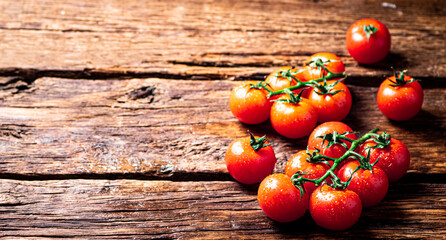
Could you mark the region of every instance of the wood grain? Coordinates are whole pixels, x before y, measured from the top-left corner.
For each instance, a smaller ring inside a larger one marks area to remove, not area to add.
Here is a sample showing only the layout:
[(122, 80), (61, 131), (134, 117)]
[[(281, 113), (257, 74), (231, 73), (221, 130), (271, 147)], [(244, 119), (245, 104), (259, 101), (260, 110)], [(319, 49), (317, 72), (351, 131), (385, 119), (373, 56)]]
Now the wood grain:
[[(232, 116), (228, 106), (228, 97), (232, 87), (239, 83), (231, 81), (190, 81), (150, 79), (110, 80), (106, 81), (41, 78), (16, 94), (5, 90), (0, 109), (0, 148), (3, 160), (0, 164), (0, 173), (16, 177), (70, 178), (74, 176), (91, 177), (122, 177), (183, 179), (194, 178), (209, 178), (228, 179), (227, 171), (223, 160), (227, 145), (236, 137), (246, 136), (248, 129), (258, 135), (266, 134), (272, 143), (279, 160), (276, 171), (282, 171), (286, 160), (297, 151), (306, 148), (306, 138), (295, 140), (286, 139), (278, 135), (268, 122), (255, 126), (241, 124)], [(376, 127), (403, 141), (410, 150), (412, 158), (410, 172), (416, 174), (443, 174), (446, 170), (446, 142), (442, 136), (446, 128), (446, 89), (426, 89), (423, 109), (413, 120), (406, 122), (390, 121), (382, 115), (375, 103), (376, 88), (349, 85), (354, 99), (352, 110), (344, 122), (362, 134)]]
[[(446, 141), (444, 135), (446, 128), (446, 1), (438, 0), (347, 1), (337, 0), (220, 1), (208, 0), (151, 1), (123, 0), (72, 1), (66, 0), (0, 0), (0, 239), (7, 239), (268, 239), (365, 239), (443, 239), (446, 234)], [(331, 232), (316, 226), (308, 213), (300, 220), (287, 224), (279, 224), (267, 218), (259, 208), (256, 199), (257, 186), (242, 186), (229, 177), (224, 163), (225, 147), (236, 137), (246, 136), (248, 130), (258, 135), (266, 134), (278, 157), (275, 173), (283, 171), (285, 162), (293, 153), (306, 148), (306, 139), (292, 140), (278, 136), (268, 122), (254, 126), (240, 124), (228, 109), (228, 97), (232, 88), (243, 80), (260, 80), (280, 66), (291, 65), (300, 66), (312, 54), (321, 51), (336, 53), (344, 61), (349, 78), (345, 80), (353, 95), (353, 107), (345, 122), (361, 134), (377, 127), (405, 143), (411, 154), (411, 164), (408, 175), (392, 185), (384, 201), (378, 206), (364, 210), (359, 222), (347, 232)], [(421, 79), (425, 97), (422, 111), (408, 122), (390, 121), (381, 114), (376, 104), (376, 92), (381, 81), (392, 73), (391, 67), (408, 70), (411, 76)], [(375, 18), (387, 25), (392, 36), (392, 52), (381, 62), (372, 66), (359, 65), (349, 55), (345, 47), (345, 33), (352, 22), (365, 17)]]
[[(197, 79), (241, 79), (262, 77), (279, 66), (288, 65), (301, 65), (311, 54), (322, 51), (333, 52), (342, 58), (352, 76), (380, 77), (391, 73), (390, 66), (400, 69), (409, 69), (415, 77), (446, 78), (445, 40), (446, 36), (446, 3), (440, 0), (408, 1), (393, 1), (389, 4), (373, 1), (344, 1), (340, 0), (322, 1), (292, 1), (284, 0), (271, 2), (259, 1), (193, 1), (187, 0), (177, 1), (173, 4), (164, 1), (102, 0), (85, 3), (81, 2), (47, 0), (41, 1), (17, 0), (14, 5), (6, 1), (0, 1), (0, 74), (7, 75), (15, 69), (36, 71), (46, 76), (63, 75), (67, 76), (77, 73), (101, 72), (124, 75), (146, 75), (153, 77), (163, 75)], [(352, 22), (365, 17), (375, 18), (387, 24), (392, 36), (392, 53), (381, 63), (367, 67), (359, 65), (350, 57), (345, 47), (345, 33)]]
[(308, 214), (295, 222), (284, 224), (277, 223), (267, 218), (260, 209), (256, 200), (256, 186), (247, 187), (233, 182), (215, 181), (189, 182), (121, 180), (82, 180), (30, 181), (0, 180), (0, 237), (47, 238), (54, 237), (59, 238), (120, 239), (125, 238), (148, 239), (212, 239), (245, 238), (253, 239), (260, 236), (265, 239), (302, 238), (332, 238), (339, 237), (348, 239), (361, 238), (410, 238), (441, 239), (446, 233), (444, 222), (446, 218), (445, 192), (446, 184), (399, 183), (392, 184), (389, 193), (380, 205), (364, 210), (358, 223), (349, 230), (342, 232), (333, 232), (324, 230), (316, 225)]

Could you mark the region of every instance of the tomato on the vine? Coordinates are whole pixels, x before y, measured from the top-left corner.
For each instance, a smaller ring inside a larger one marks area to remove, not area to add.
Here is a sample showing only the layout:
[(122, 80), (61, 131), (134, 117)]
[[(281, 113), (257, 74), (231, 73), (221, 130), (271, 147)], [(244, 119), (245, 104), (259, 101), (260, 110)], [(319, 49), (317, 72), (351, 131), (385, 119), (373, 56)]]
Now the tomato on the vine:
[(386, 173), (380, 168), (376, 165), (372, 167), (372, 171), (367, 169), (359, 168), (355, 173), (354, 171), (361, 165), (356, 161), (351, 161), (338, 170), (337, 176), (339, 177), (341, 181), (347, 182), (351, 177), (351, 180), (347, 188), (349, 190), (353, 191), (358, 194), (361, 200), (363, 207), (368, 207), (376, 205), (380, 203), (388, 192), (389, 182)]
[(390, 50), (391, 44), (391, 37), (389, 32), (386, 26), (382, 23), (374, 19), (361, 19), (351, 25), (347, 32), (346, 37), (346, 43), (347, 49), (351, 56), (358, 62), (364, 64), (371, 64), (376, 63), (384, 59)]
[(268, 88), (273, 91), (277, 91), (293, 86), (297, 84), (297, 81), (293, 78), (286, 78), (285, 73), (289, 71), (296, 79), (301, 80), (301, 71), (298, 69), (289, 66), (285, 66), (278, 69), (274, 71), (266, 77), (265, 82), (266, 83)]
[(317, 123), (318, 115), (316, 108), (310, 103), (307, 99), (294, 96), (286, 95), (282, 95), (279, 99), (275, 101), (271, 108), (270, 117), (271, 123), (274, 129), (281, 135), (286, 137), (295, 139), (303, 137), (309, 134), (313, 130)]
[(236, 139), (229, 145), (225, 155), (225, 162), (230, 175), (239, 182), (245, 184), (253, 184), (261, 182), (264, 178), (273, 172), (277, 160), (274, 151), (264, 137), (258, 138), (252, 135), (249, 137), (245, 137)]
[(350, 111), (352, 104), (352, 97), (350, 92), (348, 88), (344, 83), (331, 80), (312, 89), (309, 93), (308, 98), (312, 104), (318, 111), (318, 122), (337, 121), (343, 120), (347, 116)]
[(317, 64), (322, 64), (327, 70), (333, 73), (342, 73), (345, 71), (345, 67), (342, 61), (339, 57), (334, 54), (326, 52), (321, 52), (312, 55), (306, 61), (304, 65), (304, 72), (303, 70), (304, 81), (309, 81), (322, 78), (327, 75), (328, 72), (322, 67)]
[(384, 115), (390, 119), (400, 121), (408, 120), (416, 115), (420, 110), (422, 106), (424, 97), (423, 90), (420, 84), (410, 76), (405, 75), (403, 70), (399, 75), (391, 76), (381, 83), (377, 95), (377, 103), (379, 108)]
[(366, 157), (370, 149), (370, 163), (373, 164), (378, 160), (375, 166), (380, 167), (387, 175), (389, 182), (394, 182), (400, 179), (407, 171), (410, 165), (410, 154), (406, 146), (402, 142), (396, 139), (391, 138), (390, 143), (387, 147), (383, 148), (373, 148), (377, 144), (372, 141), (368, 141), (363, 144), (360, 149), (361, 153)]
[(326, 122), (319, 125), (313, 130), (309, 137), (308, 144), (308, 148), (313, 150), (318, 149), (320, 150), (320, 154), (333, 158), (340, 158), (347, 150), (347, 148), (350, 148), (351, 144), (348, 140), (342, 140), (342, 142), (348, 147), (346, 148), (339, 143), (334, 144), (327, 148), (328, 144), (327, 140), (324, 143), (322, 137), (326, 134), (332, 134), (336, 131), (339, 134), (343, 134), (347, 132), (352, 132), (345, 135), (350, 139), (357, 140), (357, 138), (352, 129), (347, 125), (341, 122), (335, 121)]
[[(310, 156), (306, 152), (306, 150), (302, 150), (293, 155), (287, 162), (285, 168), (285, 174), (291, 177), (297, 172), (300, 171), (309, 175), (304, 176), (310, 179), (317, 179), (323, 176), (329, 168), (328, 164), (320, 163), (311, 163), (306, 160)], [(308, 182), (303, 184), (306, 191), (309, 195), (313, 192), (316, 187), (314, 183)], [(314, 151), (310, 150), (310, 154)]]
[(230, 109), (234, 116), (240, 121), (247, 124), (257, 124), (261, 123), (265, 121), (269, 118), (271, 106), (273, 104), (267, 96), (268, 92), (264, 89), (259, 86), (259, 82), (252, 81), (248, 81), (240, 84), (235, 87), (232, 91), (229, 99), (229, 103)]
[(258, 190), (258, 203), (265, 214), (272, 219), (279, 222), (291, 222), (303, 216), (308, 208), (309, 197), (306, 192), (302, 192), (303, 194), (293, 185), (289, 176), (281, 173), (276, 173), (266, 177), (261, 183)]
[(315, 189), (310, 197), (309, 210), (314, 221), (320, 226), (330, 230), (340, 231), (347, 229), (355, 224), (358, 220), (362, 211), (362, 204), (358, 195), (354, 192), (350, 190), (335, 189), (325, 184)]

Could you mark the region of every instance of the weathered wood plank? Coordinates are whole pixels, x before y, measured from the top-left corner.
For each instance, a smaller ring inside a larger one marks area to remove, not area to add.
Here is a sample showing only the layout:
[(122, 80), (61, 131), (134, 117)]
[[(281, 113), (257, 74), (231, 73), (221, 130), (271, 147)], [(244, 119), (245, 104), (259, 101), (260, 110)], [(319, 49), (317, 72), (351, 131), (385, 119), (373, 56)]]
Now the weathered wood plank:
[[(399, 69), (408, 68), (417, 77), (446, 77), (445, 41), (446, 37), (446, 2), (439, 0), (411, 1), (394, 1), (386, 5), (382, 2), (349, 0), (313, 1), (292, 1), (284, 0), (271, 2), (259, 1), (193, 1), (185, 0), (177, 2), (124, 0), (109, 1), (105, 0), (81, 2), (47, 0), (41, 1), (18, 0), (13, 3), (3, 0), (0, 4), (0, 73), (8, 74), (12, 68), (51, 70), (57, 71), (95, 69), (101, 72), (113, 72), (123, 74), (130, 72), (149, 75), (170, 74), (195, 78), (242, 78), (263, 76), (278, 66), (289, 65), (301, 65), (308, 56), (318, 51), (328, 51), (339, 55), (345, 62), (351, 76), (385, 76), (392, 66)], [(380, 20), (388, 26), (393, 37), (391, 55), (381, 63), (366, 68), (357, 64), (349, 55), (345, 47), (345, 32), (354, 21), (366, 17), (372, 17)]]
[(0, 236), (14, 238), (25, 237), (51, 237), (109, 239), (135, 238), (158, 239), (186, 239), (195, 238), (208, 239), (253, 238), (260, 236), (264, 239), (303, 238), (308, 237), (322, 239), (337, 237), (348, 238), (418, 238), (441, 239), (446, 233), (446, 227), (443, 223), (446, 219), (445, 184), (398, 183), (392, 185), (388, 194), (380, 205), (364, 210), (358, 224), (343, 232), (333, 232), (324, 230), (316, 225), (309, 214), (295, 222), (287, 224), (279, 224), (267, 218), (260, 209), (256, 200), (256, 186), (243, 186), (234, 182), (215, 181), (209, 182), (172, 182), (168, 181), (106, 180), (16, 181), (12, 180), (0, 180)]
[[(306, 148), (306, 139), (294, 140), (285, 139), (276, 133), (268, 122), (255, 126), (242, 125), (232, 116), (228, 106), (229, 91), (239, 82), (227, 81), (191, 81), (148, 79), (110, 80), (106, 81), (41, 78), (17, 93), (15, 88), (0, 91), (0, 151), (0, 173), (4, 176), (38, 178), (67, 178), (80, 176), (84, 178), (109, 177), (114, 178), (131, 177), (156, 179), (160, 178), (179, 179), (229, 179), (223, 160), (226, 147), (234, 138), (246, 135), (248, 129), (258, 135), (266, 134), (271, 141), (279, 160), (276, 171), (282, 171), (286, 160), (297, 151)], [(352, 111), (344, 121), (354, 129), (364, 133), (376, 127), (403, 141), (408, 147), (412, 156), (410, 172), (416, 174), (443, 174), (446, 170), (446, 141), (443, 136), (446, 128), (446, 93), (444, 88), (425, 89), (425, 100), (422, 111), (412, 120), (405, 122), (390, 121), (381, 114), (375, 102), (377, 87), (350, 86), (354, 101)]]

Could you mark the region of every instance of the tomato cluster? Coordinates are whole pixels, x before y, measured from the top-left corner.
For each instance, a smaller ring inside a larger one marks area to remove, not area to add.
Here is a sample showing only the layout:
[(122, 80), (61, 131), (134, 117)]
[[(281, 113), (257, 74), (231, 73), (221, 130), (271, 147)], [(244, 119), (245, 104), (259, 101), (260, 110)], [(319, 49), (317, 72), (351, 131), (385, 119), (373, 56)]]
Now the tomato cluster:
[[(358, 138), (357, 133), (341, 121), (349, 114), (352, 103), (352, 97), (348, 88), (343, 82), (345, 78), (345, 67), (340, 58), (333, 54), (324, 52), (312, 55), (301, 68), (285, 66), (273, 72), (263, 81), (249, 81), (241, 83), (232, 90), (229, 102), (231, 112), (240, 121), (247, 124), (257, 124), (270, 120), (272, 126), (280, 135), (294, 139), (309, 135), (307, 148), (292, 155), (286, 164), (284, 173), (273, 173), (277, 161), (273, 149), (264, 137), (251, 136), (234, 140), (227, 149), (225, 160), (229, 173), (238, 181), (245, 184), (260, 183), (257, 198), (260, 207), (267, 216), (279, 222), (289, 222), (300, 218), (308, 209), (315, 223), (329, 230), (346, 230), (358, 221), (363, 208), (377, 205), (384, 199), (389, 187), (389, 183), (399, 180), (408, 170), (410, 163), (410, 155), (406, 146), (400, 141), (391, 137), (385, 132), (381, 134), (375, 129)], [(383, 81), (377, 93), (377, 103), (381, 112), (391, 120), (404, 121), (413, 117), (420, 111), (423, 101), (423, 91), (417, 80), (406, 75), (406, 71), (397, 73)], [(382, 60), (389, 52), (391, 43), (389, 31), (382, 22), (372, 19), (362, 19), (353, 24), (348, 31), (346, 37), (347, 48), (351, 56), (361, 64), (372, 64)]]
[(307, 149), (297, 152), (287, 161), (284, 173), (272, 173), (277, 160), (271, 147), (266, 141), (264, 137), (259, 138), (252, 136), (235, 140), (228, 149), (225, 158), (229, 173), (237, 180), (243, 183), (250, 184), (261, 182), (258, 191), (258, 199), (259, 205), (266, 215), (272, 219), (281, 222), (289, 222), (300, 218), (308, 210), (316, 223), (324, 228), (332, 230), (346, 230), (357, 222), (361, 214), (363, 207), (369, 207), (379, 204), (386, 195), (390, 182), (398, 181), (409, 169), (410, 157), (407, 147), (400, 141), (391, 137), (387, 133), (377, 134), (378, 129), (374, 129), (358, 139), (355, 132), (348, 126), (342, 122), (332, 121), (323, 123), (314, 129), (309, 138)]
[(345, 67), (340, 58), (330, 53), (317, 53), (310, 57), (300, 69), (292, 67), (283, 67), (273, 72), (262, 82), (247, 81), (240, 84), (232, 90), (229, 101), (230, 109), (234, 116), (242, 122), (248, 124), (258, 124), (270, 119), (272, 127), (280, 134), (288, 138), (300, 138), (308, 135), (314, 128), (318, 122), (339, 121), (345, 118), (350, 111), (352, 103), (352, 96), (347, 86), (342, 82), (345, 75)]

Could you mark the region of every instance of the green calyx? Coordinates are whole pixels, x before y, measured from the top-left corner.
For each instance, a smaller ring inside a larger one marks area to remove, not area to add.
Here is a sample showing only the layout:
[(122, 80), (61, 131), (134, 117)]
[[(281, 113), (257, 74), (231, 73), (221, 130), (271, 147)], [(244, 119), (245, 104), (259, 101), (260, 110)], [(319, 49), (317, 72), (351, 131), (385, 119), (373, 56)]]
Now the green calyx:
[(348, 147), (344, 141), (341, 140), (345, 140), (350, 141), (351, 139), (346, 136), (349, 134), (356, 134), (356, 132), (354, 132), (348, 131), (341, 134), (338, 134), (337, 131), (332, 132), (334, 133), (330, 133), (323, 135), (325, 136), (319, 136), (316, 138), (322, 138), (323, 140), (323, 144), (326, 142), (328, 142), (327, 148), (328, 148), (335, 144), (339, 144), (343, 146), (343, 147), (347, 149)]
[[(317, 148), (311, 155), (307, 148), (308, 159), (306, 160), (311, 163), (324, 163), (330, 166), (330, 169), (321, 177), (317, 179), (310, 179), (305, 177), (306, 173), (300, 172), (293, 175), (291, 179), (292, 182), (302, 193), (303, 189), (303, 184), (307, 182), (312, 182), (317, 186), (323, 184), (327, 184), (334, 188), (346, 189), (350, 182), (352, 177), (346, 181), (341, 181), (339, 177), (335, 173), (338, 166), (345, 160), (349, 158), (355, 159), (360, 165), (356, 168), (352, 174), (360, 169), (364, 169), (372, 171), (373, 166), (379, 161), (379, 159), (374, 163), (370, 165), (370, 148), (365, 150), (368, 151), (366, 156), (361, 155), (355, 151), (360, 145), (367, 141), (372, 141), (377, 144), (371, 148), (382, 148), (387, 147), (390, 143), (390, 136), (385, 132), (382, 134), (377, 134), (378, 130), (377, 128), (367, 133), (360, 138), (356, 140), (347, 137), (347, 135), (355, 132), (347, 132), (340, 134), (336, 132), (319, 136), (323, 138), (323, 142), (328, 142), (328, 147), (338, 143), (346, 149), (344, 155), (339, 158), (333, 158), (320, 154), (320, 152)], [(344, 141), (351, 142), (349, 149)], [(330, 165), (329, 161), (334, 163)], [(330, 179), (330, 181), (326, 180)]]
[(364, 25), (363, 30), (366, 34), (367, 40), (367, 42), (369, 42), (370, 36), (377, 32), (378, 29), (371, 24), (367, 25)]
[(319, 82), (314, 83), (313, 87), (315, 88), (314, 92), (315, 92), (319, 95), (334, 95), (340, 92), (345, 91), (341, 89), (341, 90), (334, 91), (334, 87), (339, 83), (345, 79), (345, 77), (336, 81), (331, 84), (328, 84), (324, 76), (323, 84), (317, 83)]
[(289, 80), (290, 84), (293, 80), (297, 82), (301, 82), (293, 75), (295, 75), (303, 71), (304, 70), (296, 70), (296, 68), (294, 66), (289, 69), (285, 71), (281, 70), (282, 71), (277, 72), (276, 77), (281, 77), (286, 78)]
[(260, 149), (271, 145), (270, 143), (266, 144), (265, 144), (267, 140), (266, 140), (265, 136), (263, 136), (259, 138), (255, 138), (253, 134), (250, 132), (249, 131), (250, 137), (250, 144), (252, 148), (256, 151), (259, 151)]
[(325, 60), (321, 58), (317, 58), (315, 59), (310, 61), (304, 64), (307, 66), (309, 66), (313, 68), (317, 68), (320, 72), (323, 68), (324, 69), (323, 74), (324, 76), (326, 72), (330, 72), (326, 67), (327, 64), (333, 62), (339, 62), (338, 60), (326, 59)]
[(407, 71), (408, 70), (405, 70), (397, 72), (394, 69), (394, 73), (395, 81), (390, 80), (388, 80), (394, 83), (389, 86), (395, 87), (404, 86), (406, 84), (416, 81), (420, 81), (420, 80), (412, 78), (406, 81), (405, 79), (405, 75)]
[(300, 103), (298, 102), (302, 101), (302, 95), (305, 89), (302, 89), (297, 96), (292, 91), (288, 89), (284, 89), (284, 93), (285, 93), (290, 97), (286, 99), (278, 99), (273, 101), (280, 102), (286, 102), (294, 104)]
[(270, 84), (263, 81), (260, 81), (262, 82), (258, 82), (257, 84), (250, 84), (250, 89), (265, 89), (269, 90), (265, 87), (269, 85)]

